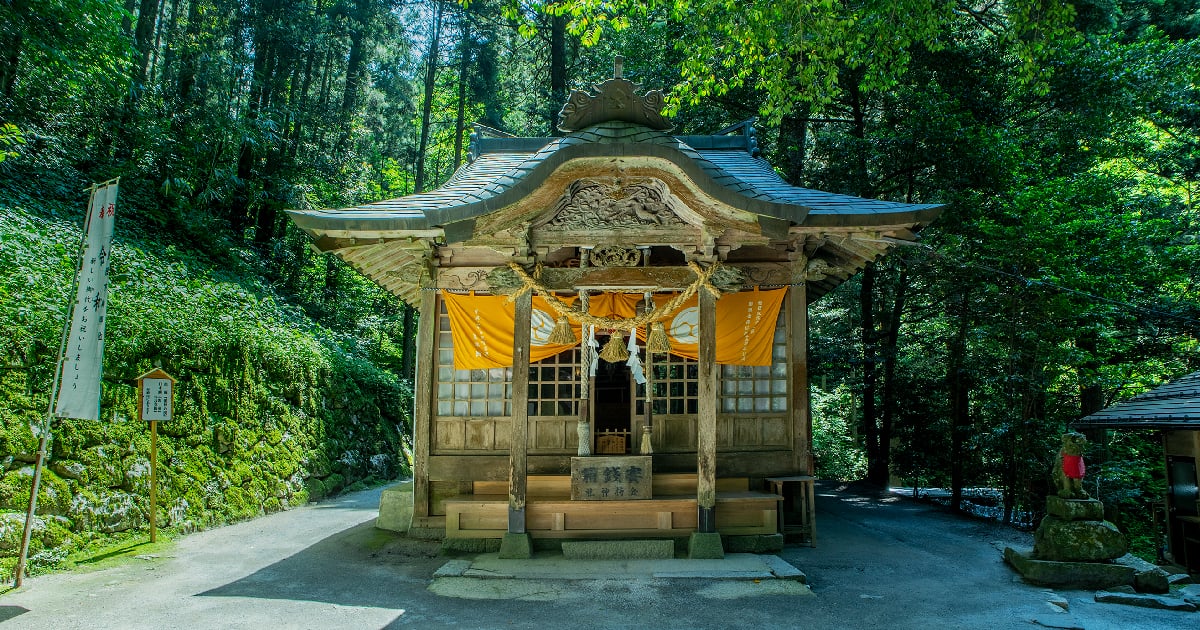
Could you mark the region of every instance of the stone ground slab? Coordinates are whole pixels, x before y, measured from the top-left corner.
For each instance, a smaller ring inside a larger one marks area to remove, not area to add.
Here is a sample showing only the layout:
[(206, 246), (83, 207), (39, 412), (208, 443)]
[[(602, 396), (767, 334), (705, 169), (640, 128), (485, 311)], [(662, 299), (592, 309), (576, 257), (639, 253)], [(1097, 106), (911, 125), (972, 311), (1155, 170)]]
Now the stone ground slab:
[(785, 579), (795, 581), (804, 574), (779, 557), (753, 554), (727, 554), (724, 559), (695, 560), (687, 559), (612, 559), (574, 560), (554, 552), (537, 552), (531, 560), (505, 559), (494, 553), (477, 555), (474, 559), (457, 559), (447, 562), (435, 575), (481, 579), (541, 580), (546, 579), (572, 580), (613, 579), (701, 579), (754, 580)]
[(1195, 612), (1197, 607), (1181, 598), (1158, 595), (1100, 591), (1095, 594), (1095, 601), (1103, 603), (1112, 603), (1174, 611), (1189, 612)]
[(501, 559), (498, 554), (483, 554), (471, 560), (451, 560), (435, 573), (429, 591), (445, 597), (482, 600), (545, 601), (576, 597), (596, 590), (603, 591), (619, 584), (625, 587), (636, 584), (659, 585), (679, 580), (703, 582), (706, 596), (719, 599), (766, 595), (810, 596), (812, 592), (803, 582), (804, 574), (779, 557), (750, 554), (727, 554), (724, 559), (693, 560), (687, 559), (602, 559), (586, 560), (570, 559), (553, 552), (540, 552), (529, 560)]

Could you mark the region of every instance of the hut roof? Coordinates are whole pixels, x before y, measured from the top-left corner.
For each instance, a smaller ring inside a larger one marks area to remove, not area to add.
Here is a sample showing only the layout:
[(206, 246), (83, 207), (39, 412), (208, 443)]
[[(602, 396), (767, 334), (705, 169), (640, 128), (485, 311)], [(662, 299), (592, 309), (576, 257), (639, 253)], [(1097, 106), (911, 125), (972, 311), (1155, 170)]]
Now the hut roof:
[(1195, 372), (1177, 380), (1088, 416), (1076, 422), (1075, 426), (1085, 428), (1136, 428), (1159, 429), (1200, 429), (1200, 372)]

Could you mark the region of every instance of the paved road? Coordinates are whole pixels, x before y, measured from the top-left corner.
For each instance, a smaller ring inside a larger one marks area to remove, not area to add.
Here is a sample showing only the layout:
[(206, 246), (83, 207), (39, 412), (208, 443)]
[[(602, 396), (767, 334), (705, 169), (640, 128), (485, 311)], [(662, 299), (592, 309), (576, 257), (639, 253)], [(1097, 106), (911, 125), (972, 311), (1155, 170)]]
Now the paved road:
[(434, 544), (400, 538), (372, 527), (380, 490), (370, 491), (182, 538), (168, 551), (94, 571), (50, 575), (27, 580), (24, 589), (0, 595), (0, 630), (94, 628), (638, 628), (955, 628), (1034, 628), (1032, 621), (1087, 628), (1141, 629), (1199, 627), (1200, 614), (1146, 610), (1091, 602), (1091, 592), (1067, 593), (1072, 613), (1052, 613), (1042, 589), (1020, 583), (1001, 561), (996, 542), (1028, 542), (1028, 536), (981, 522), (961, 519), (904, 499), (865, 497), (827, 484), (818, 493), (819, 548), (789, 547), (780, 555), (807, 573), (815, 596), (773, 594), (766, 581), (760, 594), (701, 580), (590, 580), (560, 584), (518, 599), (472, 600), (439, 596), (427, 590), (432, 573), (445, 562)]

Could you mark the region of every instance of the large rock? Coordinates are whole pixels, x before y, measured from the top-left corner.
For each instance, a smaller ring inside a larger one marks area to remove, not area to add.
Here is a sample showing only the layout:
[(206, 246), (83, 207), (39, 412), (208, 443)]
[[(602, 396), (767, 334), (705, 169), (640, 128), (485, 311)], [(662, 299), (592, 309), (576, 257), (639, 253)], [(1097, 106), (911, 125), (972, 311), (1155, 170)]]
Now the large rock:
[(77, 494), (72, 505), (71, 516), (75, 522), (77, 531), (96, 530), (107, 533), (121, 532), (141, 528), (146, 522), (146, 516), (138, 504), (139, 496), (117, 490), (102, 492), (99, 496), (90, 496), (86, 494)]
[(1171, 589), (1168, 580), (1169, 575), (1164, 569), (1130, 554), (1126, 554), (1115, 560), (1116, 563), (1132, 567), (1136, 570), (1134, 585), (1137, 591), (1145, 593), (1167, 593)]
[(1129, 549), (1126, 538), (1112, 523), (1105, 521), (1092, 521), (1066, 520), (1053, 516), (1046, 516), (1034, 534), (1034, 554), (1037, 559), (1073, 562), (1093, 562), (1111, 560), (1125, 555)]
[(1200, 605), (1200, 584), (1194, 584), (1188, 585), (1180, 589), (1179, 594), (1185, 601), (1198, 605)]
[(1018, 571), (1027, 582), (1043, 586), (1077, 589), (1104, 589), (1122, 585), (1133, 584), (1136, 572), (1134, 568), (1118, 564), (1103, 562), (1067, 562), (1036, 559), (1028, 550), (1018, 550), (1007, 546), (1004, 554), (1005, 560)]
[(413, 496), (413, 482), (409, 480), (392, 486), (382, 491), (380, 501), (379, 515), (375, 523), (376, 528), (399, 532), (408, 532), (411, 525), (414, 501)]
[(1055, 495), (1049, 495), (1047, 499), (1047, 513), (1064, 520), (1077, 520), (1104, 521), (1104, 510), (1103, 503), (1094, 499), (1065, 499)]

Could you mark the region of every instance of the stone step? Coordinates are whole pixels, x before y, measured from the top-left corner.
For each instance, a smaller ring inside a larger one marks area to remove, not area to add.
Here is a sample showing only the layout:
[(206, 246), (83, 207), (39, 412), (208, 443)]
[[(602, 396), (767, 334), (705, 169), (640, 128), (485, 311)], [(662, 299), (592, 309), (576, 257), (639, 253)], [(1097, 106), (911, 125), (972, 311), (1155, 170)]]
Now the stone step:
[(577, 560), (649, 559), (674, 559), (674, 541), (669, 539), (662, 540), (617, 540), (595, 541), (563, 541), (562, 546), (563, 558)]

